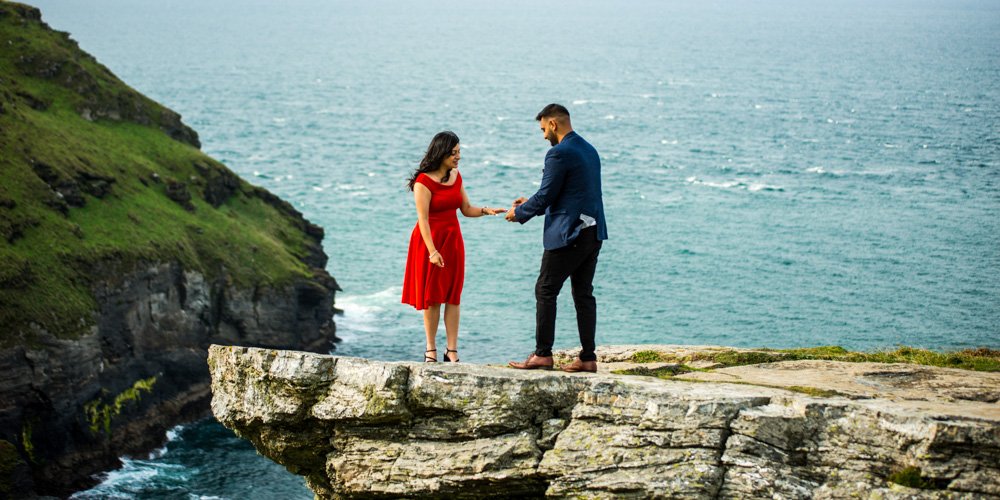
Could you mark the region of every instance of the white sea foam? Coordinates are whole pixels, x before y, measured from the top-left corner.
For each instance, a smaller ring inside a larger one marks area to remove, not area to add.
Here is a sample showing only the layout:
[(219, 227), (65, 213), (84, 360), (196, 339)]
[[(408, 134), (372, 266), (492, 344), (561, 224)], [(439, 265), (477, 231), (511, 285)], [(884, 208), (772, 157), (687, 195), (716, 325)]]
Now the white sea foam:
[(751, 183), (748, 185), (746, 185), (746, 189), (753, 192), (762, 191), (781, 191), (785, 190), (782, 187), (760, 183)]
[(686, 182), (690, 184), (722, 189), (733, 189), (744, 190), (752, 192), (767, 191), (784, 191), (784, 187), (757, 182), (750, 182), (744, 179), (739, 179), (730, 181), (718, 182), (700, 180), (696, 177), (686, 177)]
[(184, 429), (184, 425), (179, 425), (166, 431), (166, 443), (161, 447), (150, 452), (147, 460), (153, 460), (162, 457), (168, 450), (168, 444), (182, 439), (180, 433)]
[(616, 119), (616, 116), (612, 114), (609, 114), (603, 117), (607, 120), (612, 120)]
[(576, 100), (572, 101), (572, 104), (575, 105), (584, 105), (590, 103), (591, 101), (584, 99), (580, 99), (582, 100)]
[(108, 498), (117, 499), (135, 498), (129, 494), (116, 492), (123, 490), (127, 491), (131, 489), (127, 485), (134, 485), (149, 484), (156, 477), (162, 474), (169, 474), (184, 470), (187, 467), (183, 465), (132, 459), (121, 457), (122, 468), (105, 473), (101, 475), (102, 481), (91, 490), (76, 493), (69, 498), (74, 499)]
[(402, 292), (402, 286), (394, 286), (375, 293), (366, 295), (353, 295), (338, 296), (336, 300), (336, 307), (343, 310), (343, 315), (336, 319), (338, 327), (338, 335), (344, 337), (359, 333), (376, 333), (383, 329), (383, 323), (386, 319), (385, 311), (399, 303)]
[(166, 431), (166, 435), (167, 441), (170, 442), (178, 441), (182, 439), (181, 434), (180, 436), (181, 431), (185, 428), (185, 425), (178, 425), (173, 428)]

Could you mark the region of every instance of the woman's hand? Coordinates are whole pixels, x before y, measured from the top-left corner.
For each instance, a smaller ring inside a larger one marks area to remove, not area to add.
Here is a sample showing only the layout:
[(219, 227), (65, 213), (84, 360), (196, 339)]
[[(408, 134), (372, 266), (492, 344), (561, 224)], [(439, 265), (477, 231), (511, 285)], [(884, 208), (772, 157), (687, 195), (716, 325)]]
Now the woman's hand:
[(445, 266), (443, 258), (439, 252), (435, 251), (430, 255), (429, 259), (432, 264), (442, 268)]
[(508, 210), (507, 209), (497, 208), (483, 207), (482, 210), (483, 214), (488, 215), (496, 215), (504, 213)]

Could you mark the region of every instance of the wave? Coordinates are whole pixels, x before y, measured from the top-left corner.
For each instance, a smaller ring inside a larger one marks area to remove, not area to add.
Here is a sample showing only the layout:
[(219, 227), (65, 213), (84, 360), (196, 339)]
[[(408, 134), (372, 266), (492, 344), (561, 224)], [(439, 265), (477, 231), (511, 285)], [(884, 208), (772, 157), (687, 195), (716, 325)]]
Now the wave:
[(685, 179), (688, 184), (705, 186), (722, 189), (729, 189), (744, 190), (752, 192), (766, 191), (771, 192), (782, 192), (786, 189), (780, 186), (771, 185), (758, 182), (749, 182), (742, 179), (722, 182), (702, 181), (696, 177), (692, 176)]
[(163, 446), (150, 452), (148, 459), (153, 460), (160, 458), (167, 452), (170, 443), (182, 440), (181, 432), (185, 429), (185, 425), (181, 424), (176, 426), (173, 428), (166, 431), (166, 441)]
[[(805, 169), (805, 172), (829, 177), (842, 177), (851, 176), (874, 177), (890, 177), (896, 174), (896, 169), (862, 170), (858, 171), (840, 170), (826, 170), (824, 167), (818, 166)], [(784, 173), (795, 173), (792, 171), (788, 171)]]
[(352, 334), (375, 333), (383, 330), (387, 323), (395, 320), (396, 314), (389, 314), (389, 309), (398, 306), (402, 292), (402, 285), (387, 288), (381, 291), (366, 295), (356, 295), (338, 296), (336, 300), (336, 307), (344, 312), (341, 316), (337, 318), (338, 336), (352, 336)]
[(178, 476), (188, 469), (184, 465), (127, 458), (120, 458), (122, 464), (122, 468), (100, 475), (103, 479), (100, 484), (89, 490), (73, 494), (69, 499), (78, 500), (103, 499), (131, 499), (136, 497), (130, 491), (152, 483), (156, 478), (166, 476)]
[(841, 170), (829, 171), (819, 166), (814, 167), (806, 168), (805, 172), (817, 174), (821, 176), (830, 177), (840, 177), (844, 176), (846, 172)]

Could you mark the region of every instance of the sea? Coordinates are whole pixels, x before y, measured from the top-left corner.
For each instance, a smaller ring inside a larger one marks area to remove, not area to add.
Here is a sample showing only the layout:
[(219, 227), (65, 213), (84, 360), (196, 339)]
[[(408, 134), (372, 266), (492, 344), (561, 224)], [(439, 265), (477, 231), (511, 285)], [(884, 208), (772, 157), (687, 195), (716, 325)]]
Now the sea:
[[(504, 206), (537, 190), (548, 147), (533, 116), (552, 101), (569, 107), (575, 127), (601, 154), (604, 200), (610, 237), (601, 251), (595, 283), (599, 344), (717, 344), (748, 347), (839, 345), (852, 350), (890, 349), (903, 345), (945, 350), (1000, 346), (1000, 2), (993, 0), (503, 0), (368, 0), (170, 0), (28, 0), (41, 8), (45, 22), (65, 32), (133, 88), (177, 111), (200, 135), (204, 150), (250, 182), (276, 193), (325, 229), (329, 271), (339, 283), (336, 354), (384, 360), (421, 360), (424, 347), (421, 313), (399, 303), (407, 245), (415, 220), (413, 198), (404, 185), (436, 131), (453, 130), (462, 140), (461, 174), (473, 205)], [(149, 456), (122, 458), (123, 468), (100, 476), (101, 484), (73, 498), (312, 498), (301, 479), (268, 460), (211, 418), (171, 429), (165, 447)], [(464, 363), (495, 363), (524, 358), (533, 348), (534, 287), (541, 256), (542, 220), (514, 225), (499, 217), (461, 219), (467, 254), (459, 346)], [(556, 348), (578, 346), (569, 292), (560, 298)]]

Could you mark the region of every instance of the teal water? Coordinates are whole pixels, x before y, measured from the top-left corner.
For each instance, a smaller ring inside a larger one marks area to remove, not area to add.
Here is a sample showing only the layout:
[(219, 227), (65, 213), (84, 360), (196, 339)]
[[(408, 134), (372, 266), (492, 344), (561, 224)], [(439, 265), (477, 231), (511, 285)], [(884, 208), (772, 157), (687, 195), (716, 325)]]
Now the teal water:
[[(852, 349), (877, 349), (903, 344), (940, 349), (1000, 345), (1000, 4), (990, 1), (697, 2), (693, 1), (571, 2), (409, 2), (269, 1), (158, 2), (45, 0), (37, 3), (51, 26), (66, 31), (130, 85), (181, 113), (200, 134), (204, 150), (250, 181), (290, 201), (312, 221), (326, 228), (329, 269), (341, 284), (338, 353), (389, 360), (420, 359), (423, 343), (420, 315), (398, 303), (406, 246), (415, 216), (404, 181), (435, 131), (453, 129), (463, 140), (462, 174), (473, 203), (502, 205), (537, 188), (546, 146), (532, 117), (546, 102), (558, 101), (570, 107), (576, 129), (602, 153), (609, 240), (602, 251), (596, 282), (599, 343), (673, 343), (784, 347), (836, 344)], [(464, 362), (495, 362), (524, 357), (533, 346), (533, 287), (541, 252), (541, 220), (520, 227), (497, 218), (463, 219), (468, 256), (460, 345)], [(131, 475), (147, 497), (243, 496), (238, 491), (207, 484), (192, 473), (182, 490), (156, 489), (157, 475)], [(576, 345), (572, 301), (563, 297), (556, 347)], [(215, 475), (235, 474), (262, 461), (246, 446), (244, 456)], [(276, 465), (260, 485), (302, 484)], [(120, 483), (98, 487), (102, 494), (125, 491)], [(209, 420), (205, 431), (227, 433)]]

